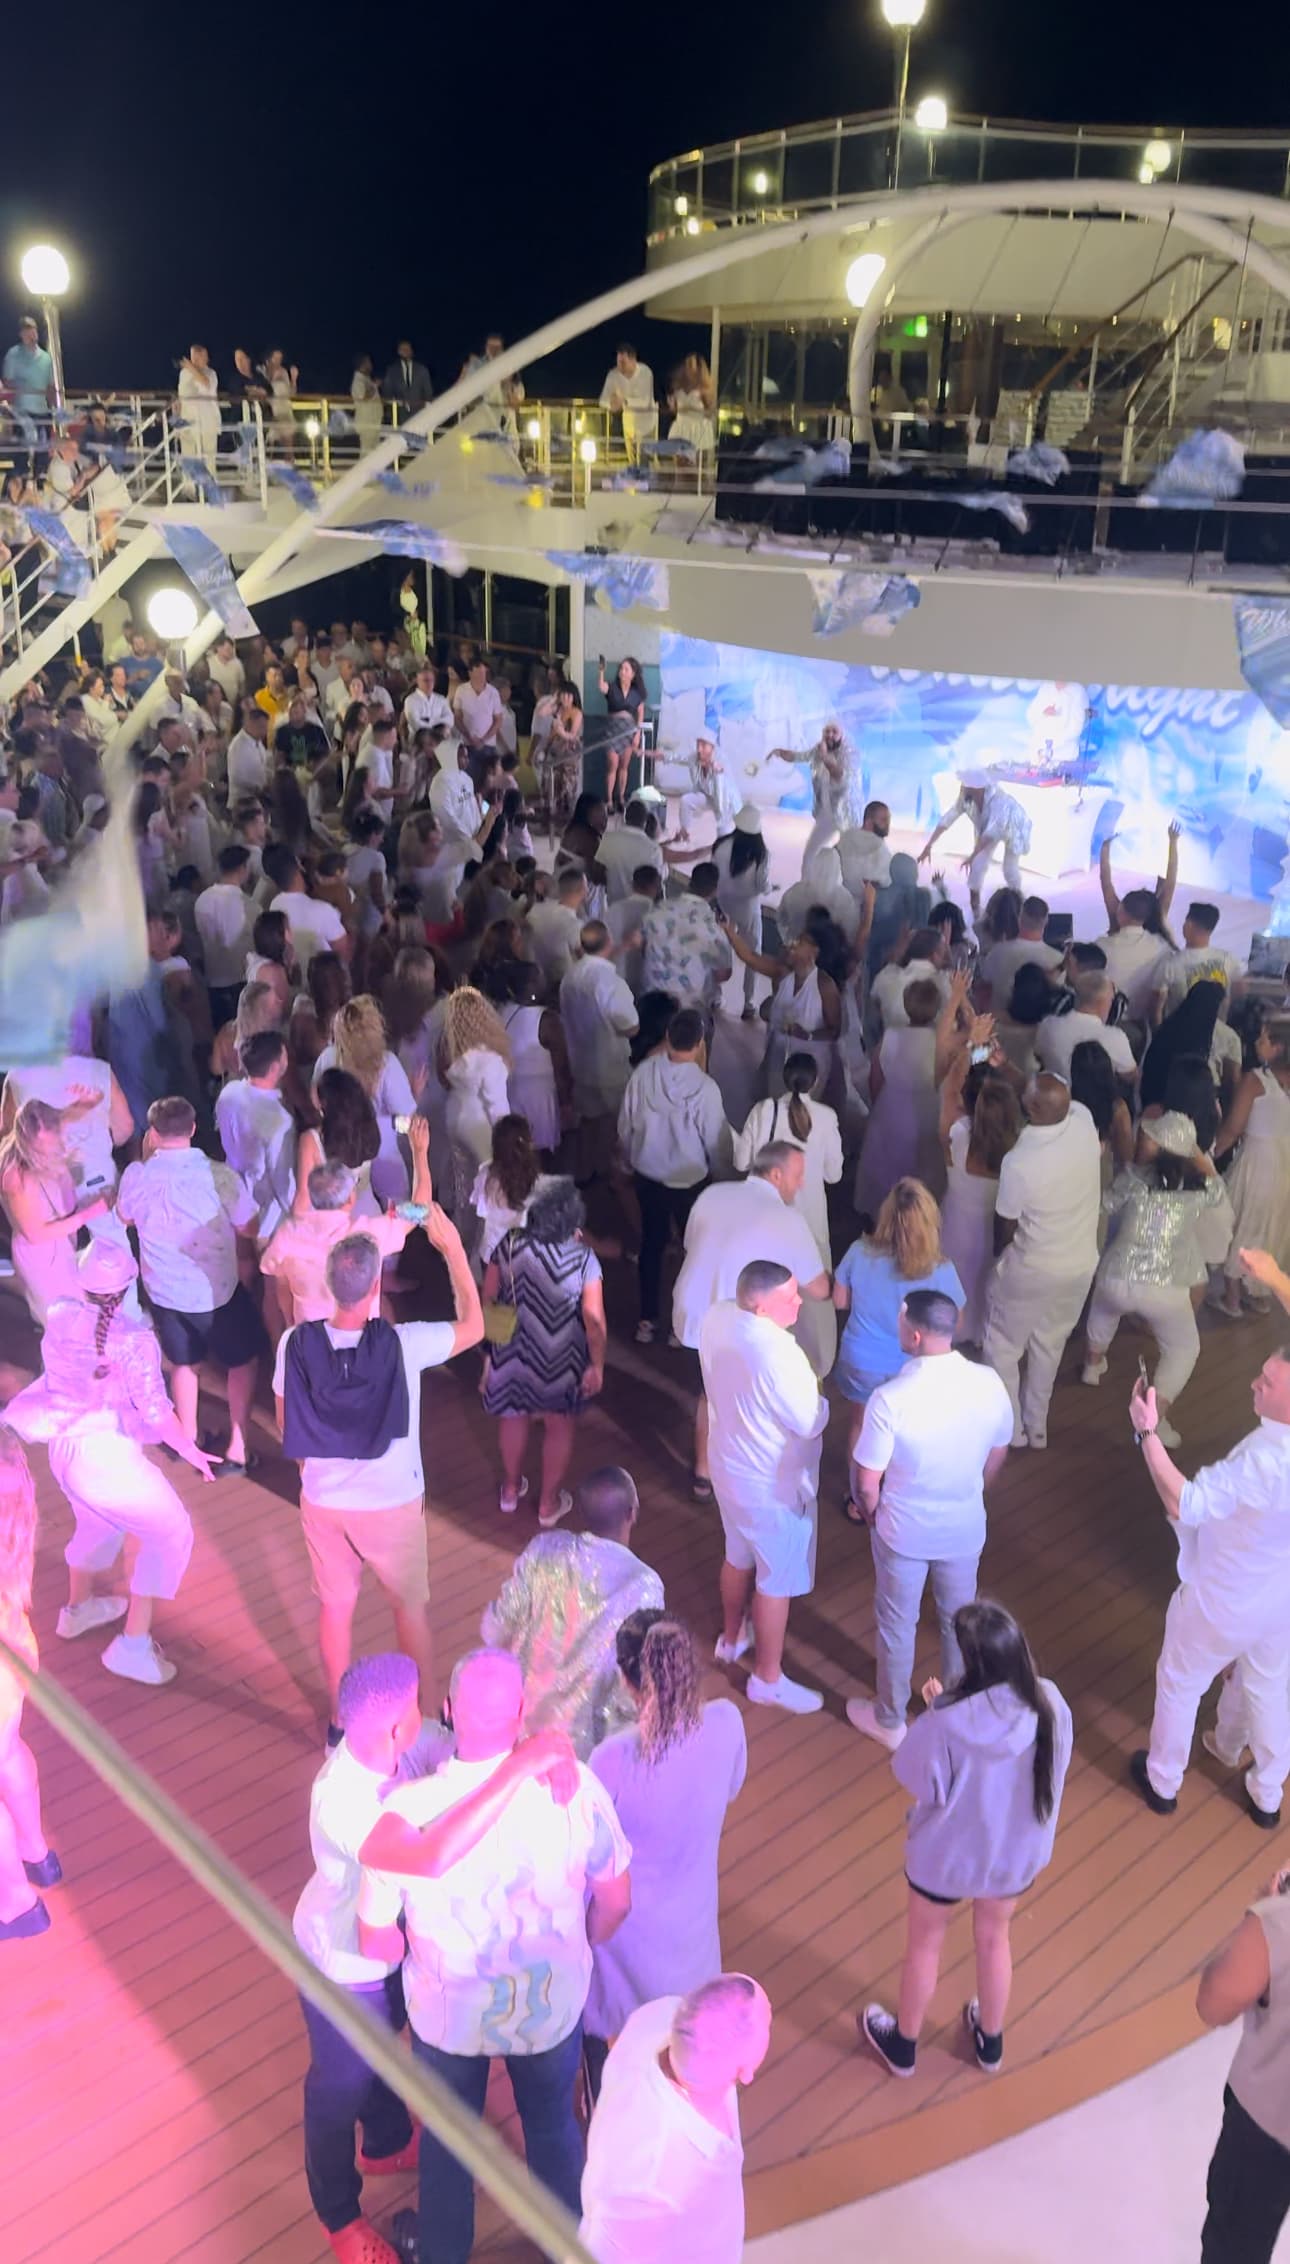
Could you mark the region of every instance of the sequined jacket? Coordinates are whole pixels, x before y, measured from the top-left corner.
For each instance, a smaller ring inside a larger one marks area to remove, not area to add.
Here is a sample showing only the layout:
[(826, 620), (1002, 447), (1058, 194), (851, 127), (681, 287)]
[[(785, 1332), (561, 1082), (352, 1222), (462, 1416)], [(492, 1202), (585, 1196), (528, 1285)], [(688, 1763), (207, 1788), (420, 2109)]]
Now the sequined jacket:
[(484, 1642), (507, 1649), (520, 1660), (525, 1680), (525, 1725), (530, 1731), (555, 1726), (566, 1731), (582, 1761), (609, 1734), (636, 1719), (618, 1676), (615, 1640), (619, 1625), (637, 1609), (662, 1607), (664, 1599), (660, 1576), (620, 1543), (591, 1535), (560, 1531), (539, 1534), (521, 1554), (498, 1599), (484, 1612), (481, 1631)]
[(1123, 1168), (1103, 1198), (1102, 1209), (1113, 1221), (1112, 1234), (1099, 1268), (1099, 1280), (1126, 1287), (1169, 1287), (1183, 1289), (1202, 1284), (1208, 1277), (1195, 1232), (1204, 1213), (1222, 1203), (1225, 1185), (1217, 1174), (1206, 1179), (1200, 1188), (1164, 1191), (1136, 1165)]

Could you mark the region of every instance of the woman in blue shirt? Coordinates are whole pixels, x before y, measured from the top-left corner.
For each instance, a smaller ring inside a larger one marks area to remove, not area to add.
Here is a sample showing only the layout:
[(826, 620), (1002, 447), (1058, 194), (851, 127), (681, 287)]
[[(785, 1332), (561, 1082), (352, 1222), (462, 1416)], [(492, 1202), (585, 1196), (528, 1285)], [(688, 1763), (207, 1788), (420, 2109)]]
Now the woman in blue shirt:
[[(836, 1270), (832, 1302), (846, 1318), (833, 1374), (851, 1407), (847, 1462), (850, 1467), (869, 1395), (905, 1365), (896, 1327), (903, 1299), (915, 1290), (932, 1289), (949, 1296), (960, 1309), (966, 1297), (955, 1267), (942, 1256), (940, 1206), (920, 1179), (901, 1177), (882, 1203), (873, 1233), (852, 1243)], [(849, 1495), (843, 1509), (851, 1522), (864, 1522)]]

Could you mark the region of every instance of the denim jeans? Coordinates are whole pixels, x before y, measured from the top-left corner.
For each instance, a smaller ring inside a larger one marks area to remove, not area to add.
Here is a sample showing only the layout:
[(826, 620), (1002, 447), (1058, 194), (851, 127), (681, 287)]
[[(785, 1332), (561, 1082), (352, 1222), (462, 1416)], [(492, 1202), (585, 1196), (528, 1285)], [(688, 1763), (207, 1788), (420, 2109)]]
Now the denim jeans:
[[(304, 2085), (304, 2129), (306, 2177), (313, 2206), (326, 2231), (339, 2232), (361, 2215), (361, 2181), (355, 2157), (355, 2124), (361, 2124), (364, 2151), (374, 2159), (398, 2153), (412, 2140), (412, 2126), (406, 2107), (316, 2008), (302, 1997), (301, 2002), (312, 2054)], [(395, 1971), (382, 1983), (352, 1988), (350, 1995), (396, 2033), (406, 2024), (401, 1971)]]
[[(586, 2144), (575, 2114), (575, 2089), (582, 2057), (581, 2022), (561, 2043), (542, 2053), (505, 2055), (523, 2135), (528, 2169), (578, 2218)], [(421, 2142), (417, 2264), (467, 2264), (474, 2242), (475, 2208), (473, 2180), (454, 2155), (425, 2128)], [(483, 2116), (491, 2057), (454, 2055), (425, 2042), (412, 2030), (413, 2053), (445, 2082), (464, 2106)]]
[(962, 1659), (953, 1631), (953, 1617), (959, 1606), (975, 1600), (979, 1557), (930, 1560), (900, 1556), (873, 1531), (872, 1548), (875, 1571), (875, 1612), (877, 1632), (876, 1717), (884, 1728), (904, 1727), (909, 1704), (919, 1616), (924, 1587), (930, 1572), (941, 1637), (941, 1681), (947, 1686), (962, 1672)]

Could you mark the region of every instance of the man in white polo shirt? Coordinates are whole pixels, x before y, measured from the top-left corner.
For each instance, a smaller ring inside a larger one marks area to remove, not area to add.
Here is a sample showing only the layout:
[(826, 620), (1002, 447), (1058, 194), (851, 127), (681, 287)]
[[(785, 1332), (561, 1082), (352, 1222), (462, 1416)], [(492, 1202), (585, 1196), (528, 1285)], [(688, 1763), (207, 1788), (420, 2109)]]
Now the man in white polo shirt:
[(478, 659), (470, 669), (467, 682), (459, 687), (454, 699), (454, 719), (467, 747), (474, 751), (487, 750), (496, 751), (498, 727), (504, 706), (495, 686), (490, 683), (487, 664)]
[(327, 1259), (326, 1278), (336, 1303), (332, 1321), (302, 1323), (286, 1331), (278, 1344), (273, 1385), (284, 1453), (301, 1464), (301, 1519), (319, 1605), (319, 1642), (335, 1723), (340, 1680), (350, 1661), (353, 1617), (365, 1565), (369, 1565), (393, 1605), (400, 1648), (416, 1660), (425, 1692), (432, 1688), (433, 1673), (420, 1423), (421, 1374), (482, 1341), (483, 1321), (478, 1292), (456, 1229), (435, 1204), (423, 1224), (427, 1238), (446, 1260), (456, 1322), (391, 1324), (368, 1319), (382, 1255), (373, 1237), (356, 1231), (337, 1244)]
[(709, 1468), (726, 1540), (720, 1580), (724, 1630), (716, 1645), (717, 1660), (732, 1665), (751, 1647), (755, 1656), (746, 1689), (750, 1701), (804, 1714), (821, 1708), (822, 1694), (792, 1680), (783, 1671), (783, 1649), (791, 1598), (809, 1593), (814, 1586), (819, 1459), (829, 1410), (805, 1355), (789, 1334), (802, 1304), (798, 1284), (790, 1268), (759, 1258), (741, 1267), (734, 1299), (717, 1302), (705, 1316), (700, 1331), (699, 1350), (709, 1421)]
[(941, 1638), (941, 1679), (948, 1688), (963, 1667), (953, 1630), (955, 1611), (976, 1597), (978, 1567), (986, 1536), (984, 1492), (1005, 1461), (1012, 1430), (1012, 1407), (1000, 1378), (989, 1368), (966, 1359), (952, 1347), (959, 1312), (952, 1299), (936, 1290), (914, 1290), (905, 1298), (897, 1323), (906, 1365), (869, 1397), (856, 1453), (856, 1497), (873, 1532), (878, 1697), (850, 1699), (846, 1711), (851, 1725), (894, 1751), (905, 1735), (921, 1599), (930, 1573)]
[[(342, 1677), (338, 1706), (340, 1732), (312, 1787), (309, 1824), (314, 1871), (298, 1899), (292, 1922), (297, 1943), (316, 1968), (395, 2034), (406, 2026), (401, 1960), (365, 1956), (359, 1947), (358, 1914), (362, 1851), (379, 1822), (385, 1798), (397, 1788), (433, 1774), (453, 1755), (452, 1733), (422, 1719), (417, 1664), (404, 1654), (384, 1653), (357, 1660)], [(312, 2204), (338, 2258), (360, 2257), (364, 2264), (395, 2264), (396, 2254), (361, 2213), (362, 2178), (415, 2170), (418, 2146), (408, 2109), (347, 2040), (303, 1994), (301, 2001), (311, 2051), (304, 2086), (304, 2166)], [(522, 1784), (538, 1781), (561, 1787), (575, 1783), (572, 1750), (561, 1733), (548, 1731), (525, 1741), (486, 1784), (440, 1815), (418, 1835), (419, 1846), (402, 1858), (432, 1867), (476, 1844)], [(356, 2161), (355, 2125), (362, 2132)]]
[(233, 842), (219, 852), (216, 880), (195, 899), (193, 920), (203, 948), (205, 978), (210, 997), (212, 1029), (218, 1031), (235, 1016), (240, 993), (246, 978), (246, 960), (252, 945), (253, 911), (246, 891), (251, 871), (251, 850), (245, 843)]
[(1130, 1084), (1136, 1075), (1136, 1065), (1130, 1041), (1122, 1029), (1108, 1026), (1107, 1019), (1115, 997), (1115, 986), (1108, 972), (1090, 969), (1077, 975), (1074, 982), (1075, 1006), (1069, 1014), (1045, 1016), (1035, 1034), (1035, 1053), (1040, 1066), (1069, 1082), (1073, 1052), (1079, 1043), (1096, 1042), (1106, 1053), (1118, 1078)]
[(423, 660), (417, 669), (414, 689), (408, 693), (402, 709), (401, 722), (405, 745), (410, 747), (418, 730), (435, 728), (442, 725), (451, 732), (453, 728), (453, 711), (447, 698), (436, 690), (436, 673), (433, 664)]
[(282, 842), (271, 843), (264, 853), (265, 880), (276, 889), (265, 909), (284, 913), (302, 979), (313, 956), (320, 951), (331, 951), (348, 963), (353, 951), (353, 941), (338, 910), (332, 904), (308, 894), (303, 869), (295, 854)]
[(1098, 1262), (1097, 1232), (1101, 1199), (1101, 1151), (1096, 1128), (1086, 1107), (1072, 1099), (1066, 1082), (1046, 1072), (1031, 1078), (1022, 1097), (1027, 1123), (1001, 1166), (994, 1233), (998, 1265), (989, 1285), (984, 1357), (1004, 1381), (1014, 1410), (1014, 1445), (1046, 1448), (1048, 1407), (1064, 1347), (1079, 1318)]
[(271, 771), (271, 757), (268, 743), (269, 721), (268, 714), (251, 699), (243, 702), (241, 727), (229, 745), (226, 761), (227, 786), (230, 806), (241, 799), (261, 795), (267, 790)]
[(743, 1974), (716, 1976), (683, 1998), (669, 1997), (646, 2003), (630, 2015), (610, 2051), (589, 2132), (579, 2237), (599, 2264), (741, 2264), (745, 2222), (737, 2087), (751, 2084), (769, 2049), (772, 2016), (769, 2001), (758, 1984)]

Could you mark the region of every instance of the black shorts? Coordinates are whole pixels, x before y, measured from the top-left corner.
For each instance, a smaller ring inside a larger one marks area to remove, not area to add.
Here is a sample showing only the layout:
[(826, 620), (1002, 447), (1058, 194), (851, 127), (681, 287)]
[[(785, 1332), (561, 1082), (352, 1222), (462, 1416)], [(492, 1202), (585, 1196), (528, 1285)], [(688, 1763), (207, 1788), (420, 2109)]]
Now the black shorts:
[(246, 1288), (239, 1283), (227, 1303), (211, 1312), (186, 1313), (154, 1304), (150, 1307), (159, 1344), (164, 1357), (175, 1366), (198, 1367), (209, 1361), (228, 1370), (256, 1360), (268, 1350), (268, 1339), (256, 1307)]

